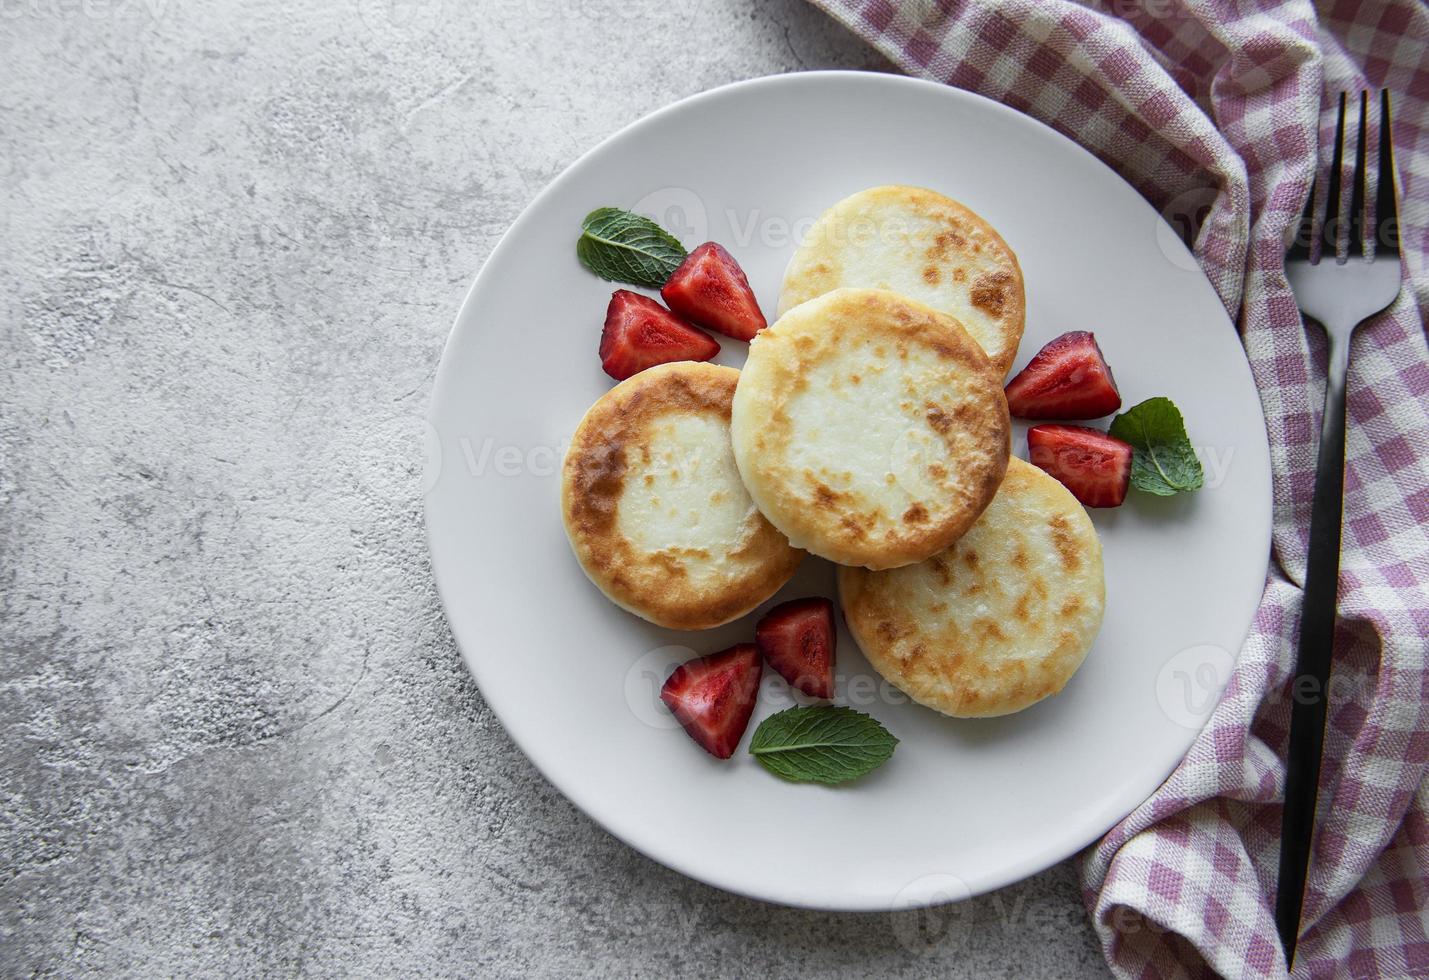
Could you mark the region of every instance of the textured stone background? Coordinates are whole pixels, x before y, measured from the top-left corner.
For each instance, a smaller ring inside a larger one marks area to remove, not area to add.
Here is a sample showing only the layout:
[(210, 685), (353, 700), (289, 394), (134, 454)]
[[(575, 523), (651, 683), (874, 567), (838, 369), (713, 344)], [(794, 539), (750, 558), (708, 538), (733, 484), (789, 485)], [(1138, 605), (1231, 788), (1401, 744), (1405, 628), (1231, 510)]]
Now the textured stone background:
[(682, 879), (611, 839), (551, 789), (507, 739), (462, 667), (433, 591), (421, 520), (422, 418), (443, 341), (461, 297), (498, 235), (543, 185), (597, 139), (671, 100), (735, 79), (810, 67), (879, 67), (861, 44), (794, 0), (607, 4), (592, 0), (252, 0), (0, 0), (0, 357), (0, 974), (454, 974), (1072, 976), (1104, 974), (1068, 865), (929, 920), (924, 939), (906, 939), (917, 918), (812, 914), (761, 905)]

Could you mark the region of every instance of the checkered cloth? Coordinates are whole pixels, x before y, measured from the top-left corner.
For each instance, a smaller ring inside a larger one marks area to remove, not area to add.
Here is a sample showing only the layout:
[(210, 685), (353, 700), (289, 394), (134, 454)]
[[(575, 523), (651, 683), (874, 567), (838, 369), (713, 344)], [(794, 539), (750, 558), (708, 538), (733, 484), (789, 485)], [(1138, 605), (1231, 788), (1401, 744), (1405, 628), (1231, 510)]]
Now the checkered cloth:
[(1429, 289), (1429, 5), (1407, 0), (1112, 0), (1083, 5), (1063, 0), (923, 1), (813, 0), (909, 73), (978, 92), (1046, 122), (1096, 153), (1169, 217), (1201, 216), (1193, 251), (1239, 327), (1263, 399), (1275, 473), (1274, 550), (1264, 598), (1223, 700), (1188, 756), (1162, 787), (1083, 856), (1084, 898), (1114, 974), (1127, 977), (1282, 977), (1287, 969), (1272, 920), (1292, 672), (1307, 543), (1325, 359), (1320, 331), (1303, 327), (1283, 271), (1283, 246), (1311, 185), (1317, 152), (1333, 138), (1337, 92), (1388, 87), (1393, 93), (1407, 287), (1395, 305), (1357, 335), (1350, 374), (1345, 518), (1336, 663), (1320, 793), (1319, 820), (1296, 960), (1296, 976), (1429, 977), (1424, 915), (1429, 903), (1429, 686), (1425, 664), (1429, 635), (1429, 366), (1422, 319)]

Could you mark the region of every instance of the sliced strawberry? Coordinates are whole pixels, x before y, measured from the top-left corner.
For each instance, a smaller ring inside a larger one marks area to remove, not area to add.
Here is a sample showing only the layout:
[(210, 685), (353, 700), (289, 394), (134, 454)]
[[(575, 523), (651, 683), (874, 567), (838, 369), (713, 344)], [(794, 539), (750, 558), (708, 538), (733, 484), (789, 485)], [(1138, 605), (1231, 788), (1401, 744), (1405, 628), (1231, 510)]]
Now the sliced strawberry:
[(1032, 427), (1028, 432), (1030, 461), (1053, 476), (1069, 489), (1078, 500), (1088, 507), (1116, 507), (1124, 501), (1130, 482), (1133, 446), (1098, 430), (1080, 426), (1046, 424)]
[(603, 370), (612, 377), (621, 381), (657, 364), (683, 360), (708, 361), (720, 352), (719, 343), (707, 334), (675, 316), (653, 299), (624, 289), (615, 291), (609, 304), (599, 349)]
[(1112, 413), (1121, 406), (1121, 399), (1110, 370), (1092, 332), (1074, 331), (1061, 335), (1044, 346), (1029, 363), (1005, 388), (1010, 413), (1016, 417), (1034, 419), (1093, 419)]
[(762, 667), (758, 649), (754, 644), (745, 643), (716, 654), (691, 660), (678, 667), (663, 685), (660, 696), (691, 737), (704, 749), (718, 758), (727, 759), (733, 754), (749, 722), (755, 706)]
[(729, 252), (715, 242), (706, 242), (692, 251), (664, 285), (661, 295), (672, 311), (701, 326), (737, 339), (748, 341), (767, 325), (745, 274)]
[(756, 645), (766, 661), (796, 689), (812, 697), (829, 699), (834, 697), (834, 660), (836, 641), (833, 602), (827, 598), (813, 597), (781, 603), (764, 616), (756, 625)]

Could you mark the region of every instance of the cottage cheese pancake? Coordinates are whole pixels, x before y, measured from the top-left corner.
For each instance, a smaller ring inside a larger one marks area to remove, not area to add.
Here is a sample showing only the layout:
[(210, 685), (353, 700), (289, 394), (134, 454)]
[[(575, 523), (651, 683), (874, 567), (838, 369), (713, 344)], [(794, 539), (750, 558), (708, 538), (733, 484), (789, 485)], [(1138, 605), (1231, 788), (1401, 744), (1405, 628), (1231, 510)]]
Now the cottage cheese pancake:
[(972, 528), (947, 551), (917, 564), (880, 573), (849, 567), (839, 570), (840, 597), (850, 630), (873, 667), (919, 703), (956, 717), (996, 716), (1017, 711), (1060, 691), (1082, 663), (1100, 627), (1104, 608), (1104, 584), (1100, 542), (1084, 509), (1060, 483), (1036, 467), (1013, 458), (999, 492)]
[(743, 615), (776, 592), (792, 575), (803, 555), (758, 512), (741, 482), (733, 458), (729, 430), (730, 406), (739, 374), (736, 369), (697, 362), (676, 362), (645, 370), (611, 389), (590, 408), (577, 429), (563, 465), (562, 502), (564, 525), (576, 556), (589, 578), (616, 604), (658, 625), (681, 629), (708, 629)]
[(955, 317), (981, 345), (1003, 377), (1013, 365), (1023, 331), (1025, 307), (1022, 275), (1016, 256), (992, 226), (964, 205), (935, 192), (915, 187), (883, 186), (856, 193), (830, 208), (814, 225), (788, 266), (779, 303), (779, 314), (838, 287), (886, 288)]
[(946, 548), (972, 524), (993, 496), (1006, 468), (1009, 446), (1009, 418), (998, 375), (977, 343), (950, 317), (886, 291), (841, 288), (791, 310), (754, 339), (734, 397), (732, 425), (735, 458), (746, 487), (759, 509), (793, 544), (841, 564), (888, 568), (920, 561)]

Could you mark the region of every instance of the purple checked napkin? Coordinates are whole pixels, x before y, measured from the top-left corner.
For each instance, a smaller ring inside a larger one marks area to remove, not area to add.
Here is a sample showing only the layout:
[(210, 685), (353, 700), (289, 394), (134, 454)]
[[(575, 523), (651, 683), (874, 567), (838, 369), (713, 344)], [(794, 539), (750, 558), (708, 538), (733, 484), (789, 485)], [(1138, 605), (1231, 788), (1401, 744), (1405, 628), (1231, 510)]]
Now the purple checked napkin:
[(978, 92), (1039, 119), (1088, 147), (1170, 217), (1197, 216), (1194, 253), (1238, 326), (1263, 401), (1275, 476), (1273, 553), (1262, 604), (1220, 705), (1186, 758), (1159, 790), (1083, 856), (1085, 901), (1112, 971), (1120, 977), (1284, 977), (1287, 971), (1273, 919), (1285, 753), (1324, 373), (1324, 345), (1317, 328), (1304, 328), (1283, 271), (1283, 248), (1315, 175), (1317, 148), (1332, 141), (1339, 91), (1392, 90), (1406, 287), (1396, 303), (1357, 334), (1350, 373), (1346, 495), (1336, 660), (1314, 845), (1295, 976), (1428, 978), (1429, 771), (1429, 363), (1423, 316), (1429, 284), (1429, 8), (1422, 1), (1194, 0), (987, 0), (973, 1), (812, 0), (911, 74)]

